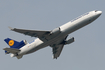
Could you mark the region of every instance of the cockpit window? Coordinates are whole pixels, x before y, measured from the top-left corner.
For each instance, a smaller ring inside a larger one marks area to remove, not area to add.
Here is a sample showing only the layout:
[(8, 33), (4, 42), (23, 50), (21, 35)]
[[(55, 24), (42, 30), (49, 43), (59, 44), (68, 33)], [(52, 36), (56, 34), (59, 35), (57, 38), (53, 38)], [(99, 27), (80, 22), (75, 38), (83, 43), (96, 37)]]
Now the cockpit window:
[(98, 10), (95, 10), (96, 13)]

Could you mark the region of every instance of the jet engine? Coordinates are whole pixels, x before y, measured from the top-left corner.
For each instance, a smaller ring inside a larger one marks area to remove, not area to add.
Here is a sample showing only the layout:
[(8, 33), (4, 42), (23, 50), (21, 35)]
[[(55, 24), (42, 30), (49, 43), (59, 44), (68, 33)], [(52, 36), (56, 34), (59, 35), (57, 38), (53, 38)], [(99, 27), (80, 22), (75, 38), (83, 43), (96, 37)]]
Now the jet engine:
[(74, 37), (71, 38), (65, 41), (65, 45), (68, 44), (75, 42), (74, 41)]
[(61, 33), (60, 28), (55, 28), (57, 29), (52, 30), (50, 34), (51, 35), (56, 35), (60, 33), (60, 31)]

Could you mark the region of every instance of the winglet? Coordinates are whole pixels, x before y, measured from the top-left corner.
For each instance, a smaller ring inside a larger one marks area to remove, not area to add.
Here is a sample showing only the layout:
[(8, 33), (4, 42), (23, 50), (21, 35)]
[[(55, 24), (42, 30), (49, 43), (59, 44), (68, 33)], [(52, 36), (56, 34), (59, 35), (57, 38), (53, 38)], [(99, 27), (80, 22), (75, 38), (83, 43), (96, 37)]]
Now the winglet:
[(11, 30), (13, 30), (15, 29), (11, 27), (7, 27)]

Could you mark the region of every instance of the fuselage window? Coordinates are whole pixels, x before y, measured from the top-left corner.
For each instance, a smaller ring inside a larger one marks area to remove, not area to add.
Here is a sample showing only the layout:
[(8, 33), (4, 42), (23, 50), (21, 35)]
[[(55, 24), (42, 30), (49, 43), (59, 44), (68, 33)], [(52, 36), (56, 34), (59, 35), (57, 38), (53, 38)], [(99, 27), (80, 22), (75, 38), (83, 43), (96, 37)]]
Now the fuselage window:
[(86, 13), (80, 16), (73, 20), (70, 21), (72, 22), (84, 16), (90, 14), (88, 13), (90, 12)]

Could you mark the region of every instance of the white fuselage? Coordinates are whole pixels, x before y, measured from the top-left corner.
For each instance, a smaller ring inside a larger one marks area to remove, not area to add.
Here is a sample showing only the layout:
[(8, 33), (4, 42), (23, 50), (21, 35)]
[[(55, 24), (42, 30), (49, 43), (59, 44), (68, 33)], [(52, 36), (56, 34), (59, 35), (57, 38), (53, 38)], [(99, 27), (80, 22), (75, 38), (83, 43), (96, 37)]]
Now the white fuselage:
[(38, 38), (33, 41), (33, 42), (26, 45), (19, 49), (22, 50), (17, 54), (19, 55), (23, 55), (31, 53), (36, 51), (40, 49), (51, 45), (55, 43), (60, 43), (58, 42), (62, 41), (62, 38), (73, 32), (86, 25), (90, 23), (96, 19), (100, 16), (102, 12), (100, 11), (92, 11), (87, 13), (83, 15), (82, 15), (79, 17), (73, 20), (72, 20), (69, 22), (59, 27), (61, 31), (61, 33), (55, 36), (48, 41), (44, 42)]

